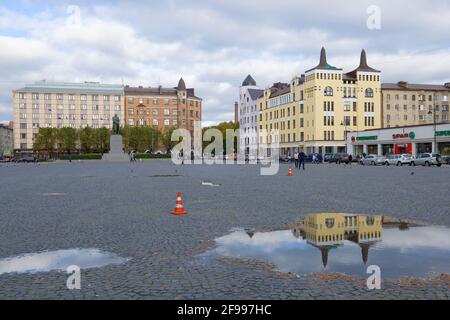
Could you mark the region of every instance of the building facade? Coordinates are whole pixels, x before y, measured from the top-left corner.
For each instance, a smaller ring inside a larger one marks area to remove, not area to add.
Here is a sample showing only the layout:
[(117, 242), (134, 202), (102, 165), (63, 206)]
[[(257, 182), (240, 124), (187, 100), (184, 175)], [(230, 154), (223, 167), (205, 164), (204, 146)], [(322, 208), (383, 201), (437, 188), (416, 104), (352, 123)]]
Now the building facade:
[(122, 126), (124, 122), (124, 93), (123, 86), (117, 85), (109, 85), (92, 82), (76, 83), (56, 83), (43, 81), (27, 85), (20, 89), (13, 91), (14, 125), (14, 149), (24, 151), (32, 149), (34, 140), (38, 134), (39, 128), (60, 128), (64, 127), (81, 128), (88, 126), (95, 128), (105, 127), (112, 128), (112, 119), (117, 113)]
[(381, 84), (380, 71), (372, 68), (367, 64), (366, 51), (362, 51), (358, 68), (345, 74), (342, 69), (332, 66), (327, 62), (326, 51), (322, 47), (319, 64), (302, 75), (293, 79), (290, 84), (276, 84), (266, 90), (263, 97), (258, 101), (260, 106), (259, 128), (268, 130), (267, 136), (260, 136), (260, 140), (268, 143), (273, 139), (278, 139), (270, 134), (271, 130), (277, 130), (282, 155), (291, 155), (296, 151), (302, 151), (308, 154), (317, 153), (324, 154), (328, 153), (345, 152), (346, 147), (345, 136), (347, 132), (378, 128), (382, 126), (381, 115)]
[(168, 127), (183, 128), (187, 129), (191, 131), (194, 129), (195, 121), (201, 121), (202, 109), (202, 99), (196, 96), (194, 90), (186, 88), (185, 81), (181, 78), (177, 87), (171, 88), (162, 88), (164, 87), (153, 88), (135, 87), (125, 86), (124, 90), (125, 98), (125, 124), (131, 126), (152, 126), (161, 130)]
[(443, 85), (411, 84), (402, 81), (395, 84), (391, 83), (382, 84), (382, 95), (383, 127), (387, 128), (429, 124), (434, 122), (441, 123), (449, 122), (449, 106), (450, 82)]
[(398, 127), (352, 132), (347, 134), (347, 139), (348, 153), (354, 155), (371, 154), (385, 156), (388, 154), (397, 154), (408, 153), (413, 155), (417, 155), (421, 153), (425, 153), (436, 152), (445, 155), (450, 154), (450, 124), (440, 123), (435, 125), (433, 124)]
[(11, 155), (13, 151), (14, 145), (13, 141), (14, 143), (13, 127), (9, 125), (1, 124), (0, 125), (0, 156), (9, 155)]
[(240, 144), (241, 152), (245, 152), (246, 156), (250, 153), (250, 149), (254, 150), (255, 156), (258, 149), (258, 114), (259, 116), (258, 99), (264, 94), (264, 90), (258, 88), (256, 82), (251, 75), (248, 75), (241, 85), (239, 92), (238, 112), (237, 114), (240, 127)]

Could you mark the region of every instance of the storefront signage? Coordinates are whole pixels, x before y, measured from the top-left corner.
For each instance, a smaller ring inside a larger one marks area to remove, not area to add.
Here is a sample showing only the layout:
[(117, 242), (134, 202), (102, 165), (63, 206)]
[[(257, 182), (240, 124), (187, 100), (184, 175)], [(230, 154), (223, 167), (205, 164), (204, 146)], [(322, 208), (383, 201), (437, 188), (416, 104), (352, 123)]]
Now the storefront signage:
[(414, 139), (415, 137), (415, 133), (413, 132), (408, 133), (394, 134), (392, 135), (393, 139), (409, 139), (407, 138)]
[[(374, 140), (378, 140), (378, 136), (363, 136), (361, 137), (356, 137), (356, 141), (363, 141)], [(352, 141), (355, 141), (354, 138), (355, 137), (352, 137)]]
[(450, 136), (450, 130), (448, 131), (438, 131), (436, 132), (436, 136)]

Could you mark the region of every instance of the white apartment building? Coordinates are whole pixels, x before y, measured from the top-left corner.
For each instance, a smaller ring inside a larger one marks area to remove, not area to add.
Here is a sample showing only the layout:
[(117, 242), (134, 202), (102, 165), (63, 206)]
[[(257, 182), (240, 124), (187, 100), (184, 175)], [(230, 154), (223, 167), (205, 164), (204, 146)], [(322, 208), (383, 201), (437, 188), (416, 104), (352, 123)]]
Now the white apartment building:
[(259, 112), (257, 100), (264, 94), (264, 90), (258, 88), (256, 82), (251, 75), (248, 75), (240, 88), (240, 92), (238, 108), (238, 119), (240, 126), (240, 146), (241, 152), (245, 152), (245, 154), (249, 154), (251, 148), (255, 156), (258, 149), (258, 116)]
[(95, 128), (112, 128), (112, 119), (116, 113), (120, 120), (120, 124), (124, 126), (124, 88), (120, 85), (110, 85), (93, 82), (75, 83), (60, 83), (43, 81), (34, 83), (13, 91), (14, 125), (14, 148), (23, 151), (32, 149), (34, 140), (38, 134), (39, 128), (60, 128), (64, 127), (81, 128), (88, 126)]

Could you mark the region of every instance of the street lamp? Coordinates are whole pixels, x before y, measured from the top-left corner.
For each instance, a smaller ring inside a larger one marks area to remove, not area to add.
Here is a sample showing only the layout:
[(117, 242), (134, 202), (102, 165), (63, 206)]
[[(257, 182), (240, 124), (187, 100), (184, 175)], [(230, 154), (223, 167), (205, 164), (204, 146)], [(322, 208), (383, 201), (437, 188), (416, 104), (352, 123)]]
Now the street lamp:
[(428, 115), (433, 116), (433, 120), (434, 136), (434, 151), (432, 147), (432, 152), (437, 152), (437, 143), (436, 130), (437, 132), (436, 125), (437, 127), (436, 118), (436, 94), (433, 94), (433, 111), (429, 110)]
[(347, 130), (347, 124), (344, 118), (344, 121), (341, 122), (341, 126), (344, 126), (344, 136), (345, 150), (346, 155), (348, 153), (347, 140), (346, 142)]

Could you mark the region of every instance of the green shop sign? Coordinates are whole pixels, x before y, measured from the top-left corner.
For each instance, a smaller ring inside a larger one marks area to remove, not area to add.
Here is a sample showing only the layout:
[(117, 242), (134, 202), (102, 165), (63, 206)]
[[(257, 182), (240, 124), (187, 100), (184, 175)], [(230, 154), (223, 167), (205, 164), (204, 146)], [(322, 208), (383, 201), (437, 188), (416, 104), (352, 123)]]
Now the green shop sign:
[(434, 134), (437, 136), (450, 136), (450, 130), (448, 131), (438, 131)]
[(363, 136), (361, 137), (356, 137), (356, 141), (363, 141), (374, 140), (378, 140), (378, 136)]

